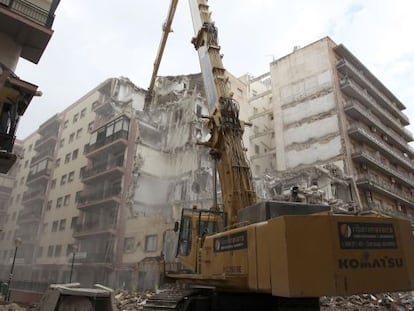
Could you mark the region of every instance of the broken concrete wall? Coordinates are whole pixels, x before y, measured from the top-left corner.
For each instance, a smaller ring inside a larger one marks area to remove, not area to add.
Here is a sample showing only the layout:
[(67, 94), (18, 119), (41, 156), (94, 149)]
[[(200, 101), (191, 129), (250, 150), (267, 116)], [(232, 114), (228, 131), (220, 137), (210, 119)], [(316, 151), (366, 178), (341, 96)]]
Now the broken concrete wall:
[(326, 38), (286, 56), (272, 63), (271, 68), (273, 102), (275, 121), (276, 156), (277, 170), (287, 170), (310, 164), (319, 164), (341, 160), (343, 156), (343, 151), (339, 128), (336, 99), (334, 95), (334, 80), (329, 57), (328, 39)]

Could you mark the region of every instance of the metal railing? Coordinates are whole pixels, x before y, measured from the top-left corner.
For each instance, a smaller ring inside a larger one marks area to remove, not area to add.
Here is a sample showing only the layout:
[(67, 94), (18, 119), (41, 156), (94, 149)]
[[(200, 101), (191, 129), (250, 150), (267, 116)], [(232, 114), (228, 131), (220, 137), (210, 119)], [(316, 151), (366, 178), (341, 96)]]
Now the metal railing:
[(83, 204), (85, 204), (93, 202), (102, 200), (116, 196), (119, 196), (121, 192), (121, 187), (117, 187), (115, 188), (98, 191), (95, 191), (86, 193), (79, 196), (78, 203), (82, 205)]
[(43, 293), (47, 290), (50, 284), (49, 282), (43, 282), (23, 281), (13, 280), (10, 285), (10, 288), (16, 290), (23, 290), (32, 292)]
[(98, 164), (91, 168), (85, 170), (82, 176), (82, 179), (85, 179), (103, 172), (119, 167), (123, 167), (124, 162), (124, 158), (123, 156), (113, 160), (108, 164), (105, 162), (101, 164)]
[(128, 138), (128, 131), (122, 130), (121, 130), (105, 138), (98, 141), (91, 145), (88, 144), (85, 148), (85, 154), (89, 153), (98, 149), (113, 142), (117, 140), (123, 139), (127, 140)]
[(34, 180), (42, 176), (44, 176), (49, 177), (51, 173), (51, 169), (47, 168), (46, 168), (34, 174), (29, 174), (26, 182), (29, 182)]
[(79, 225), (75, 226), (74, 231), (74, 235), (87, 234), (92, 234), (100, 232), (114, 231), (116, 228), (116, 224), (108, 221), (109, 222), (97, 223), (85, 223), (87, 224)]
[(35, 22), (46, 27), (51, 28), (55, 16), (48, 11), (37, 6), (29, 1), (23, 0), (0, 0), (0, 6), (4, 6), (14, 12)]
[(348, 61), (344, 59), (343, 59), (336, 64), (338, 68), (344, 65), (345, 65), (349, 68), (351, 73), (355, 74), (361, 80), (365, 83), (367, 87), (369, 87), (372, 92), (375, 93), (376, 97), (380, 98), (384, 105), (390, 108), (393, 112), (391, 112), (394, 116), (402, 118), (404, 121), (409, 122), (408, 117), (401, 112), (385, 95), (374, 86), (372, 84), (357, 68)]

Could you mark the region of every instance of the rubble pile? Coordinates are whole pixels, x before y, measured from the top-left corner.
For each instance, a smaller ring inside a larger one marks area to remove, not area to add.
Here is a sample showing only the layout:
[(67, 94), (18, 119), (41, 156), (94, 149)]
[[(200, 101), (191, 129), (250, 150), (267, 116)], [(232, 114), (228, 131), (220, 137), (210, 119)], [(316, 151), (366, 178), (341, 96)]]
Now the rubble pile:
[(0, 305), (0, 311), (26, 311), (27, 309), (18, 305), (19, 304), (13, 303), (6, 303), (8, 304), (4, 304)]
[(115, 300), (117, 307), (119, 311), (142, 310), (148, 298), (152, 296), (155, 292), (149, 291), (147, 291), (143, 293), (136, 293), (132, 292), (132, 293), (125, 290), (119, 290), (115, 295)]
[(369, 294), (355, 295), (347, 297), (321, 297), (320, 300), (321, 310), (327, 311), (331, 310), (390, 310), (397, 311), (414, 310), (414, 292), (404, 292), (400, 293)]

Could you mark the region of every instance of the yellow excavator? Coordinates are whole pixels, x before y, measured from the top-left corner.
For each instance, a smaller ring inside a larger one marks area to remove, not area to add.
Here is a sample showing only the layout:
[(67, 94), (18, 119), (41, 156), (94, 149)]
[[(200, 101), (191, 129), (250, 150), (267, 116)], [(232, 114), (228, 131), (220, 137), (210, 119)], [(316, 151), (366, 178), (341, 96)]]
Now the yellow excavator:
[[(207, 0), (189, 0), (195, 33), (192, 42), (198, 52), (210, 111), (208, 126), (212, 137), (205, 144), (210, 148), (219, 176), (223, 202), (223, 207), (219, 208), (217, 203), (209, 210), (183, 209), (178, 231), (177, 259), (180, 269), (166, 272), (167, 277), (178, 282), (182, 287), (164, 291), (152, 297), (145, 306), (144, 310), (240, 310), (319, 309), (319, 296), (345, 296), (355, 294), (414, 290), (414, 241), (410, 221), (374, 215), (370, 216), (333, 215), (327, 206), (278, 201), (257, 202), (250, 170), (242, 142), (244, 124), (239, 119), (239, 108), (232, 96), (220, 53), (217, 29), (211, 17)], [(172, 1), (171, 7), (175, 8), (177, 1)]]

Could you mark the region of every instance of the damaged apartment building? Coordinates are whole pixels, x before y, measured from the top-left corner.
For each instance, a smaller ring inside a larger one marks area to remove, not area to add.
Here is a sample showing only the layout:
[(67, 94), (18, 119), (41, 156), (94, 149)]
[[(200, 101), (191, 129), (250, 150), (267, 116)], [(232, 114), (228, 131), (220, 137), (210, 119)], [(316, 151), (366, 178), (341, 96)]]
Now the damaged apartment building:
[(296, 47), (292, 53), (272, 62), (269, 72), (255, 78), (249, 76), (249, 120), (254, 125), (248, 130), (249, 144), (249, 156), (253, 171), (258, 178), (258, 192), (262, 197), (289, 199), (293, 187), (297, 187), (297, 199), (308, 202), (318, 200), (327, 202), (342, 211), (375, 211), (412, 219), (414, 215), (414, 151), (408, 143), (413, 140), (412, 134), (404, 127), (410, 124), (407, 117), (402, 111), (405, 107), (343, 44), (337, 44), (327, 37), (302, 48)]
[(151, 288), (158, 282), (160, 261), (163, 257), (173, 258), (175, 254), (175, 243), (164, 243), (171, 235), (175, 220), (180, 219), (182, 207), (210, 208), (212, 204), (212, 179), (211, 162), (207, 148), (196, 143), (206, 138), (207, 134), (201, 115), (208, 114), (203, 95), (201, 74), (185, 76), (159, 78), (157, 82), (156, 95), (149, 111), (143, 111), (146, 91), (137, 87), (126, 78), (115, 78), (106, 80), (63, 111), (57, 114), (41, 125), (39, 129), (21, 142), (20, 158), (14, 167), (13, 175), (3, 178), (5, 190), (9, 194), (4, 196), (1, 212), (6, 216), (0, 238), (0, 277), (5, 280), (9, 272), (9, 265), (14, 248), (5, 243), (19, 236), (23, 242), (18, 251), (12, 287), (39, 290), (51, 283), (64, 283), (69, 281), (72, 257), (74, 260), (73, 280), (88, 286), (98, 282), (113, 287)]

